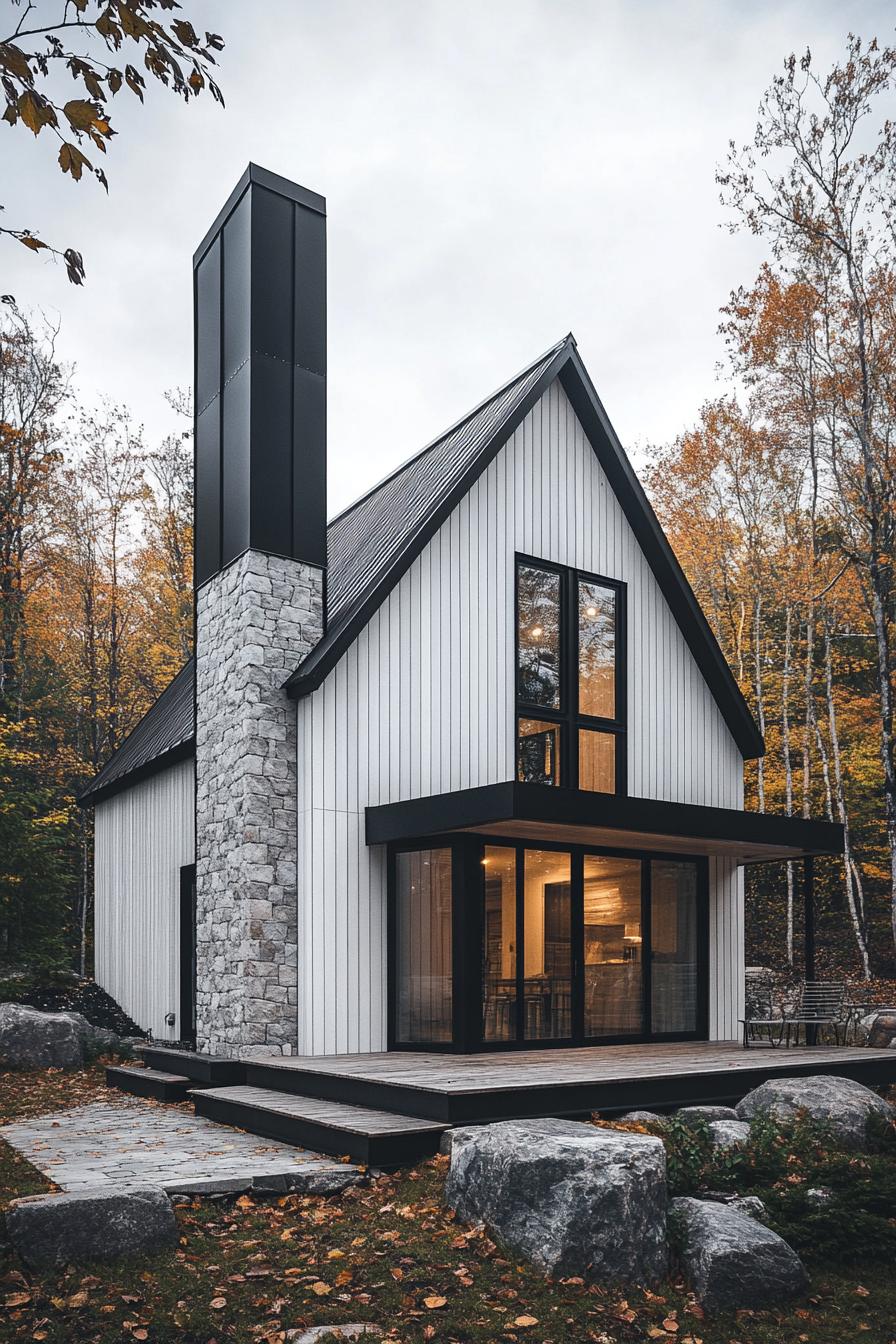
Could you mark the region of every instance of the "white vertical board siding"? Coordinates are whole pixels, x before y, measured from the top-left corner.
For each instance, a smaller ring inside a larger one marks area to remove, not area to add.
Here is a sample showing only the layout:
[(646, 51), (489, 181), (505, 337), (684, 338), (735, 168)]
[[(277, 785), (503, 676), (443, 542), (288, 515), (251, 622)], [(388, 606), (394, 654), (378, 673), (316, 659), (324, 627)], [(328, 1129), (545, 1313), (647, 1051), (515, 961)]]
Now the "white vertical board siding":
[(514, 778), (514, 555), (520, 552), (626, 582), (628, 626), (629, 792), (637, 796), (731, 807), (742, 806), (742, 759), (561, 385), (555, 382), (420, 554), (321, 686), (298, 704), (300, 868), (300, 1050), (310, 1053), (382, 1050), (386, 1042), (385, 854), (364, 844), (364, 807)]
[(740, 1021), (744, 1013), (744, 964), (745, 960), (744, 895), (744, 871), (729, 858), (710, 858), (709, 863), (709, 1039), (714, 1040), (735, 1040), (741, 1033)]
[(95, 806), (95, 971), (97, 981), (141, 1027), (161, 1039), (176, 1039), (180, 1034), (181, 1022), (169, 1028), (164, 1021), (169, 1011), (179, 1016), (179, 899), (181, 867), (194, 862), (194, 762), (185, 760), (138, 783)]

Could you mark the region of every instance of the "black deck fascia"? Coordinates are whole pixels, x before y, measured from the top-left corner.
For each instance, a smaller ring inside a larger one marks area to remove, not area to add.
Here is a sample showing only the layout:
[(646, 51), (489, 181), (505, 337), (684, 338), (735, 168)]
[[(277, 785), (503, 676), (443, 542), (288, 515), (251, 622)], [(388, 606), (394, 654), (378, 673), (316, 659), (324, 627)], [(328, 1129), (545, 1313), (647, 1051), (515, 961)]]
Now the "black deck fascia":
[[(896, 1083), (896, 1061), (876, 1056), (867, 1060), (819, 1058), (796, 1061), (783, 1070), (776, 1055), (776, 1067), (770, 1070), (757, 1059), (756, 1067), (722, 1070), (693, 1071), (650, 1077), (593, 1079), (555, 1084), (519, 1082), (506, 1088), (463, 1091), (414, 1086), (296, 1067), (280, 1067), (261, 1061), (247, 1061), (247, 1083), (252, 1086), (399, 1113), (453, 1125), (523, 1118), (574, 1116), (597, 1112), (609, 1115), (635, 1109), (665, 1109), (698, 1104), (731, 1105), (772, 1077), (799, 1077), (823, 1074), (850, 1078), (871, 1087)], [(756, 1049), (757, 1057), (766, 1052)]]
[(245, 1062), (237, 1059), (214, 1056), (198, 1052), (176, 1050), (157, 1044), (143, 1046), (140, 1052), (146, 1067), (185, 1076), (194, 1083), (223, 1086), (242, 1084), (245, 1080)]
[(166, 1102), (186, 1100), (188, 1091), (196, 1084), (184, 1075), (176, 1075), (150, 1068), (138, 1068), (110, 1066), (106, 1068), (106, 1086), (129, 1094)]

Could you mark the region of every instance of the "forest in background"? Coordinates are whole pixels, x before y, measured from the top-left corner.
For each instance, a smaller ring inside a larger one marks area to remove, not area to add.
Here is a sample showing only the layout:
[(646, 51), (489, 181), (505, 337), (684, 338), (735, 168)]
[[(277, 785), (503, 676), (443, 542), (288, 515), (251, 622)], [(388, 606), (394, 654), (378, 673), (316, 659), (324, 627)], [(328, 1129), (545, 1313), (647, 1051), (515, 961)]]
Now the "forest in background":
[[(819, 865), (819, 970), (859, 978), (896, 976), (896, 763), (893, 733), (896, 365), (896, 129), (890, 123), (896, 52), (850, 38), (844, 63), (818, 77), (808, 56), (790, 61), (763, 98), (753, 144), (732, 150), (718, 180), (734, 228), (746, 228), (767, 240), (768, 259), (755, 279), (730, 295), (721, 312), (726, 355), (721, 387), (676, 442), (653, 449), (646, 476), (651, 498), (766, 738), (767, 755), (747, 768), (747, 807), (773, 812), (829, 816), (847, 826), (847, 855)], [(184, 393), (169, 396), (176, 429), (153, 450), (124, 406), (84, 407), (55, 351), (56, 331), (6, 302), (0, 329), (0, 961), (90, 969), (90, 816), (77, 809), (75, 795), (123, 739), (186, 659), (192, 636), (192, 411)], [(751, 870), (748, 883), (748, 962), (800, 970), (799, 868), (775, 865)]]

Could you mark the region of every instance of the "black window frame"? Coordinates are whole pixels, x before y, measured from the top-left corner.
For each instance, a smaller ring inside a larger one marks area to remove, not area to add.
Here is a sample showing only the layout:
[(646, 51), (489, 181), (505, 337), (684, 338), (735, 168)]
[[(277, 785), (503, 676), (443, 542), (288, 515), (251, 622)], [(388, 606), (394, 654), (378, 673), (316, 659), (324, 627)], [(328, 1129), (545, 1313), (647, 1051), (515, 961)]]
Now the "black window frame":
[[(615, 737), (615, 796), (628, 794), (627, 631), (627, 584), (623, 581), (517, 552), (514, 558), (514, 777), (519, 780), (519, 722), (525, 718), (556, 724), (560, 730), (559, 750), (560, 760), (558, 786), (579, 789), (579, 729), (611, 734)], [(527, 702), (521, 697), (520, 657), (519, 582), (521, 565), (558, 575), (560, 579), (559, 646), (560, 670), (560, 703), (557, 709)], [(615, 716), (610, 718), (581, 714), (579, 710), (579, 627), (578, 590), (580, 582), (592, 583), (615, 591)]]

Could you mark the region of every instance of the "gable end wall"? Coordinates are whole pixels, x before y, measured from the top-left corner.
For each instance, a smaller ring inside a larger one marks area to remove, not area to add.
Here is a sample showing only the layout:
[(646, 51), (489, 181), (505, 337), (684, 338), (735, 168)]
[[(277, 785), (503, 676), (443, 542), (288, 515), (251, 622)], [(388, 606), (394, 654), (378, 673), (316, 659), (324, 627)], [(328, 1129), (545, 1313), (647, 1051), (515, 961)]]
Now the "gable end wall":
[[(729, 807), (742, 807), (742, 759), (561, 385), (555, 382), (417, 558), (321, 686), (297, 705), (299, 761), (299, 1052), (322, 1053), (384, 1049), (386, 1040), (385, 853), (364, 843), (364, 807), (508, 780), (514, 774), (514, 554), (521, 552), (621, 580), (628, 585), (629, 791), (632, 795)], [(742, 882), (737, 872), (727, 873), (712, 894), (711, 944), (742, 963)], [(711, 978), (711, 1035), (729, 1037), (736, 1016), (738, 975), (717, 964)]]

